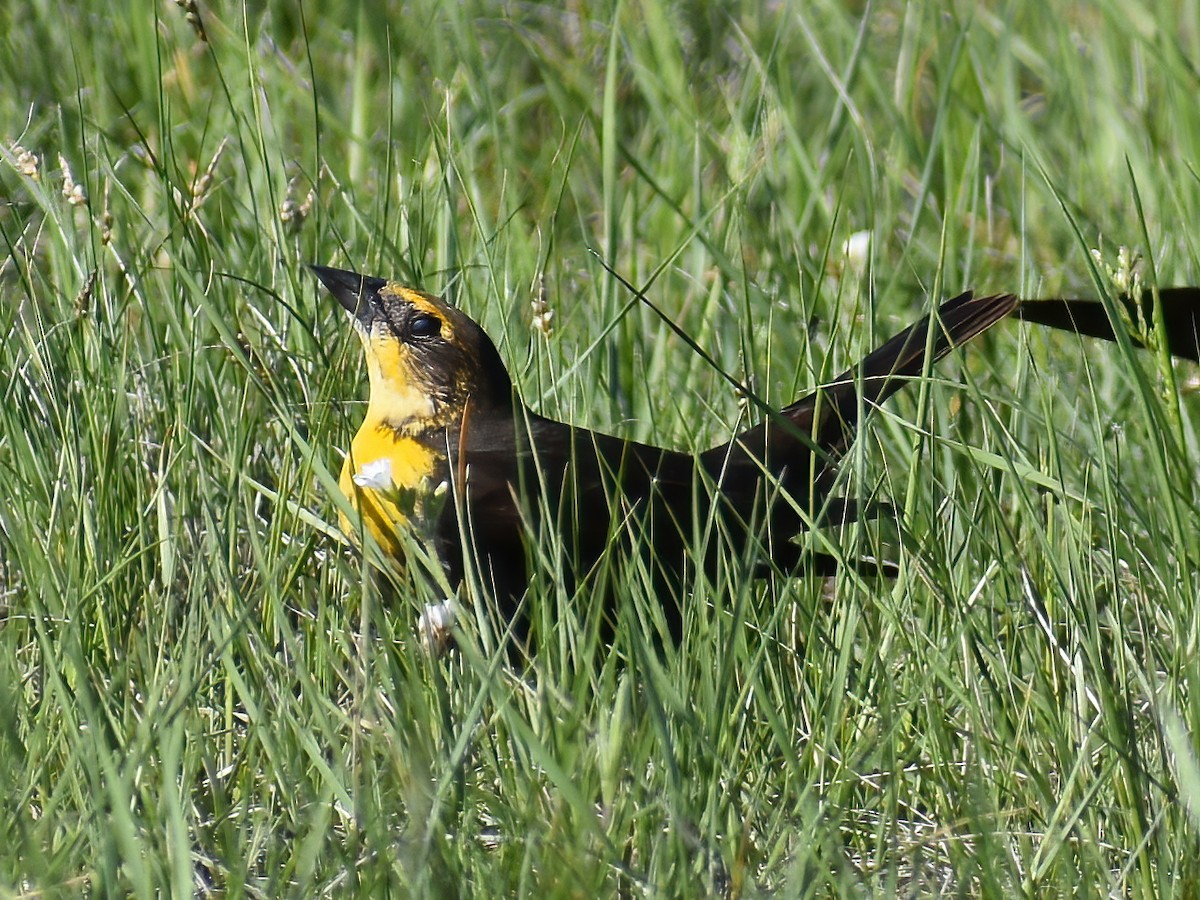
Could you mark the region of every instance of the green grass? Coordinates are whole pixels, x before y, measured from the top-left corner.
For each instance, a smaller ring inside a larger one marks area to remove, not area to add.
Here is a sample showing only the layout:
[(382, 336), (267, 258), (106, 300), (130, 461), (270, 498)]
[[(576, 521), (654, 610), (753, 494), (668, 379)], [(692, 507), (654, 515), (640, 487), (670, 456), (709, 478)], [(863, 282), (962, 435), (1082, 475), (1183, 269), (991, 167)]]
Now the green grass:
[[(1095, 297), (1123, 245), (1142, 257), (1142, 277), (1167, 286), (1200, 280), (1200, 77), (1197, 3), (999, 4), (765, 4), (743, 12), (699, 3), (515, 4), (410, 2), (386, 15), (365, 3), (211, 5), (200, 8), (205, 44), (174, 4), (72, 5), (31, 0), (0, 7), (0, 498), (0, 895), (465, 896), (954, 894), (1184, 896), (1200, 891), (1197, 422), (1190, 367), (1005, 322), (876, 413), (845, 463), (846, 488), (890, 496), (901, 518), (827, 536), (847, 553), (884, 551), (903, 565), (894, 583), (839, 577), (756, 584), (737, 561), (695, 588), (684, 646), (659, 658), (649, 650), (653, 601), (635, 568), (618, 570), (625, 613), (610, 655), (554, 572), (550, 537), (530, 597), (543, 645), (534, 679), (522, 680), (478, 648), (435, 661), (416, 650), (415, 616), (444, 589), (418, 581), (388, 606), (338, 539), (331, 478), (361, 414), (365, 379), (345, 315), (302, 267), (316, 261), (394, 277), (449, 296), (488, 327), (534, 409), (595, 428), (692, 449), (723, 439), (746, 415), (726, 383), (608, 274), (606, 264), (640, 286), (727, 370), (779, 404), (835, 374), (937, 300), (963, 289)], [(842, 246), (857, 231), (873, 235), (866, 266), (850, 265)], [(532, 301), (542, 295), (554, 314), (549, 337), (532, 328)], [(66, 168), (83, 195), (63, 197)]]

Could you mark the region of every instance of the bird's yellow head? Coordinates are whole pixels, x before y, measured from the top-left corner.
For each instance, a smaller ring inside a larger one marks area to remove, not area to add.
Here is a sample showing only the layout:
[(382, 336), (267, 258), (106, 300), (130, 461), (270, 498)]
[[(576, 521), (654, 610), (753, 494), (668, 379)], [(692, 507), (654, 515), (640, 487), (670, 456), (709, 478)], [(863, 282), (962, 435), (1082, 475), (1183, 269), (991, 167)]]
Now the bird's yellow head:
[(313, 271), (345, 309), (351, 312), (364, 347), (370, 383), (368, 418), (398, 434), (418, 434), (444, 428), (460, 421), (469, 399), (474, 410), (512, 407), (512, 384), (502, 359), (487, 334), (471, 318), (432, 295), (381, 279), (315, 265)]

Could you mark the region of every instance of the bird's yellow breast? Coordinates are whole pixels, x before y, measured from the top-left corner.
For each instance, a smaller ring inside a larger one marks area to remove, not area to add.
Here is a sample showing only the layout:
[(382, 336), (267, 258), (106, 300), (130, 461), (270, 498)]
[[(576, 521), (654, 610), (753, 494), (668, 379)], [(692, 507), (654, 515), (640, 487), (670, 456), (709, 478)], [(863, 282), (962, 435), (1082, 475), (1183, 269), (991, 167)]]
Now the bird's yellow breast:
[(419, 520), (426, 511), (426, 500), (437, 488), (439, 468), (445, 457), (414, 437), (397, 434), (385, 421), (369, 413), (354, 439), (343, 465), (339, 484), (357, 514), (356, 521), (341, 513), (341, 526), (348, 535), (355, 535), (362, 527), (368, 531), (386, 554), (400, 562), (404, 554), (399, 535), (401, 530), (423, 525)]

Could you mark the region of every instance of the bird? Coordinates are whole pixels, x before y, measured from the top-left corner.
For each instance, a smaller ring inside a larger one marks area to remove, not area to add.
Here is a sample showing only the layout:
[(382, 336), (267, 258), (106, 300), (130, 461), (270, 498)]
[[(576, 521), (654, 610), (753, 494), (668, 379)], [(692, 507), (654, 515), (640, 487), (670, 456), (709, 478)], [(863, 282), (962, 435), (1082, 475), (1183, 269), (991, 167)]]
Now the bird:
[[(814, 526), (877, 515), (884, 505), (835, 496), (837, 464), (855, 437), (860, 418), (950, 352), (1014, 313), (1027, 320), (1115, 341), (1116, 332), (1098, 300), (1022, 301), (1012, 293), (957, 295), (891, 338), (835, 379), (777, 411), (765, 410), (762, 421), (699, 453), (681, 452), (564, 423), (538, 414), (521, 401), (500, 352), (481, 326), (462, 311), (431, 294), (379, 277), (322, 266), (310, 267), (320, 281), (349, 314), (363, 345), (369, 384), (367, 411), (345, 458), (338, 483), (354, 514), (339, 513), (343, 532), (369, 534), (389, 563), (405, 568), (408, 531), (431, 544), (452, 586), (459, 586), (472, 563), (514, 641), (528, 651), (527, 617), (522, 606), (529, 579), (527, 539), (546, 527), (557, 529), (570, 556), (563, 570), (582, 583), (614, 547), (646, 549), (660, 594), (665, 637), (678, 641), (685, 621), (680, 585), (689, 571), (713, 565), (716, 541), (708, 541), (707, 559), (690, 559), (698, 529), (716, 524), (729, 548), (757, 559), (756, 574), (834, 571), (840, 561), (806, 547), (796, 539)], [(1199, 361), (1200, 288), (1160, 290), (1172, 354)], [(421, 622), (442, 629), (455, 613), (428, 608)], [(1149, 291), (1137, 301), (1120, 298), (1131, 313), (1144, 315), (1152, 300)], [(610, 598), (600, 598), (603, 615), (612, 616)]]

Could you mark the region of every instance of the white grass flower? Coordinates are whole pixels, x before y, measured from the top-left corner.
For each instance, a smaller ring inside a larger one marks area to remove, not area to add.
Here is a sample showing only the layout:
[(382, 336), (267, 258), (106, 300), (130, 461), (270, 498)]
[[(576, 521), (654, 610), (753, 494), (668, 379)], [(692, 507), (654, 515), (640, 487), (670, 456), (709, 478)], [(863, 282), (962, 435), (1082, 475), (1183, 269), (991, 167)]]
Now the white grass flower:
[(1138, 278), (1138, 269), (1140, 262), (1140, 257), (1132, 252), (1128, 247), (1121, 245), (1118, 250), (1118, 257), (1115, 282), (1123, 292), (1130, 292)]
[(427, 605), (418, 620), (417, 629), (422, 645), (426, 651), (434, 655), (440, 655), (450, 645), (452, 628), (457, 616), (456, 606), (452, 598), (448, 598), (442, 603)]
[(215, 180), (215, 176), (218, 165), (227, 148), (230, 138), (226, 136), (221, 140), (204, 172), (195, 185), (193, 192), (193, 197), (198, 200), (208, 194)]
[(554, 310), (547, 310), (540, 313), (535, 313), (532, 322), (533, 327), (547, 337), (551, 336), (552, 330), (552, 319), (554, 314)]
[(362, 488), (378, 490), (391, 490), (395, 486), (392, 473), (392, 466), (390, 458), (381, 458), (365, 464), (352, 476), (354, 484)]
[(448, 599), (440, 603), (426, 605), (423, 612), (418, 621), (418, 628), (425, 630), (444, 630), (450, 628), (456, 618), (456, 608), (452, 599)]
[(294, 231), (298, 231), (311, 212), (316, 200), (315, 190), (310, 188), (304, 200), (300, 201), (296, 199), (297, 178), (291, 178), (287, 184), (285, 197), (281, 202), (278, 212), (281, 222), (288, 226)]
[(871, 231), (863, 230), (853, 233), (848, 237), (843, 246), (843, 253), (845, 257), (847, 267), (858, 275), (865, 270), (869, 257), (871, 237)]
[(1090, 252), (1097, 267), (1102, 270), (1112, 284), (1122, 293), (1134, 296), (1141, 294), (1141, 257), (1122, 244), (1118, 249), (1116, 265), (1110, 265), (1100, 249), (1092, 248)]
[(203, 23), (198, 6), (194, 0), (175, 0), (176, 4), (184, 11), (186, 20), (193, 30), (197, 38), (202, 42), (207, 43), (208, 40), (206, 30)]
[(537, 294), (531, 302), (533, 316), (532, 321), (533, 328), (541, 333), (545, 337), (549, 338), (553, 330), (552, 320), (555, 312), (549, 307), (544, 277), (539, 279)]
[(67, 160), (60, 153), (58, 160), (63, 180), (62, 195), (71, 206), (84, 206), (87, 202), (87, 197), (83, 185), (75, 182)]
[(18, 145), (16, 145), (12, 148), (12, 152), (16, 159), (16, 168), (19, 173), (30, 178), (35, 181), (39, 180), (40, 175), (39, 170), (39, 157), (35, 154)]

